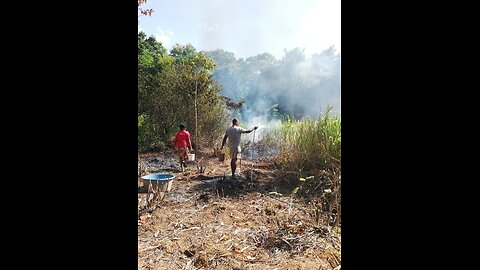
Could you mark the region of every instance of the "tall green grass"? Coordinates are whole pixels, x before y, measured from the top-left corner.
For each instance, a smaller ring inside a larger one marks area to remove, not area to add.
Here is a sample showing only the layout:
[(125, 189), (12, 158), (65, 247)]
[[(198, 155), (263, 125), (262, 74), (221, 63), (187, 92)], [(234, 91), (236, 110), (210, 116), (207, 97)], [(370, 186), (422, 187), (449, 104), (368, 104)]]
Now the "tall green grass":
[(341, 121), (339, 117), (330, 115), (332, 107), (329, 107), (325, 115), (315, 119), (308, 119), (292, 121), (288, 118), (283, 122), (279, 133), (280, 139), (280, 154), (278, 158), (278, 163), (283, 174), (283, 179), (289, 182), (293, 187), (297, 186), (294, 190), (295, 194), (304, 198), (312, 203), (317, 223), (322, 215), (324, 222), (331, 225), (339, 225), (341, 217)]
[(284, 167), (293, 170), (297, 169), (306, 172), (314, 173), (316, 170), (340, 168), (341, 152), (341, 122), (340, 118), (331, 115), (331, 111), (332, 107), (329, 107), (325, 115), (316, 119), (309, 119), (293, 121), (288, 118), (282, 123), (280, 135), (281, 162)]

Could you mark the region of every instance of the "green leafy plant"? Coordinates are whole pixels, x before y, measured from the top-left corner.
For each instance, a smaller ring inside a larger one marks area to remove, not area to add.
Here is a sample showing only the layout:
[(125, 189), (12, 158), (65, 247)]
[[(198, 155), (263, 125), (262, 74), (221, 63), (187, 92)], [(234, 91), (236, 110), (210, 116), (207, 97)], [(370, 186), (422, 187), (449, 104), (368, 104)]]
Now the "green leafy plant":
[(305, 178), (300, 177), (298, 180), (301, 182), (299, 186), (295, 187), (292, 191), (292, 195), (294, 195), (298, 193), (299, 189), (303, 189), (302, 188), (306, 180), (309, 180), (314, 179), (314, 176), (310, 176)]

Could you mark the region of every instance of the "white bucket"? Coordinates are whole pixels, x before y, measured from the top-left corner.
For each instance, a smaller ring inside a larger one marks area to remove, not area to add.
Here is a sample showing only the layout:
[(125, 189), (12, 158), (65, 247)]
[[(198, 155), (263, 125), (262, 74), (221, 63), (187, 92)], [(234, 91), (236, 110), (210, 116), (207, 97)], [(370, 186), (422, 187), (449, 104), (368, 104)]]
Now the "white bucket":
[(188, 161), (195, 161), (195, 154), (188, 154)]

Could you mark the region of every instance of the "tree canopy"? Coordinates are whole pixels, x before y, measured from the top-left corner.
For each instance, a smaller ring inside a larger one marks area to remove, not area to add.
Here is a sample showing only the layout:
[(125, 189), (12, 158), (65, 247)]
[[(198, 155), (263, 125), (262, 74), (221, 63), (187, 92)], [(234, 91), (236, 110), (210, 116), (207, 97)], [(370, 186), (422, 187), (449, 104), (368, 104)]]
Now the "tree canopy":
[[(202, 142), (208, 137), (221, 136), (227, 114), (224, 101), (219, 92), (221, 88), (212, 78), (216, 63), (202, 52), (197, 52), (195, 48), (190, 44), (183, 46), (178, 44), (168, 53), (165, 47), (153, 37), (148, 37), (141, 31), (138, 35), (138, 99), (139, 149), (144, 150), (155, 148), (164, 148), (170, 139), (178, 130), (178, 124), (184, 124), (194, 137), (194, 142), (198, 139)], [(195, 102), (197, 106), (197, 115), (198, 129), (195, 129)]]

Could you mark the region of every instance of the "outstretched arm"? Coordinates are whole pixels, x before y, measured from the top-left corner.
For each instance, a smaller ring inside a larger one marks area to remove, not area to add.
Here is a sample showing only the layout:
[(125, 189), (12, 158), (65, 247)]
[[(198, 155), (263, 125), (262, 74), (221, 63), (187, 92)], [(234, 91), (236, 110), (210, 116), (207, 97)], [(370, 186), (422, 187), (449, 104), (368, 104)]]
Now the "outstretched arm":
[(250, 133), (258, 128), (256, 125), (255, 127), (249, 130), (246, 130), (245, 133)]

